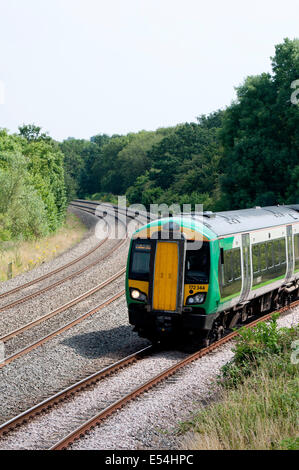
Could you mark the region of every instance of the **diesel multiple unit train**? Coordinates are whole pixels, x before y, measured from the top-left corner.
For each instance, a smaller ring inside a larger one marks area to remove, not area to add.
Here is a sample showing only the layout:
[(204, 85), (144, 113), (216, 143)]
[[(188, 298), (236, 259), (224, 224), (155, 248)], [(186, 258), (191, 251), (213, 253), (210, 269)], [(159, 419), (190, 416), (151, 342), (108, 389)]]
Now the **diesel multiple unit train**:
[(279, 308), (289, 303), (299, 295), (299, 205), (294, 205), (247, 209), (235, 211), (184, 215), (156, 220), (141, 228), (133, 234), (128, 257), (126, 283), (126, 294), (130, 323), (140, 335), (153, 341), (163, 341), (164, 338), (193, 336), (206, 345), (222, 336), (225, 330), (245, 321), (252, 316)]

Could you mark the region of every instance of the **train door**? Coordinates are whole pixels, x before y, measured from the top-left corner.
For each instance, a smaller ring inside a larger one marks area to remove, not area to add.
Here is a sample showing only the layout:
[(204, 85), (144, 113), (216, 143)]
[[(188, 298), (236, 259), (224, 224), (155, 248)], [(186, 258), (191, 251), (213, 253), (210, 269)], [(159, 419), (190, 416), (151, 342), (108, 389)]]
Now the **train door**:
[(249, 295), (251, 286), (251, 270), (250, 247), (250, 237), (249, 233), (245, 234), (242, 234), (242, 251), (243, 255), (242, 259), (243, 267), (243, 285), (240, 299), (240, 303), (246, 301)]
[(288, 225), (287, 228), (287, 268), (286, 281), (290, 280), (293, 274), (294, 270), (294, 259), (293, 238), (293, 234), (292, 225)]
[(177, 242), (173, 242), (157, 241), (154, 272), (153, 293), (153, 310), (170, 311), (177, 311), (178, 289), (179, 252), (179, 246)]

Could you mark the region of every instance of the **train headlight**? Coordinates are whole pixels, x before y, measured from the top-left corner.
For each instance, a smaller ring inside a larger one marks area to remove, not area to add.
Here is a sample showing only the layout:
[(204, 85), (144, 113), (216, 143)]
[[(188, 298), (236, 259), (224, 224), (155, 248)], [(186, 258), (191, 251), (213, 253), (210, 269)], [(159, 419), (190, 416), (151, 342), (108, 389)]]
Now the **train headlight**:
[(137, 289), (131, 289), (130, 292), (131, 297), (133, 300), (142, 301), (146, 301), (147, 299), (147, 298), (146, 294), (143, 293)]
[(199, 304), (200, 304), (204, 303), (206, 296), (206, 294), (202, 293), (198, 293), (198, 294), (188, 297), (187, 302), (188, 305)]

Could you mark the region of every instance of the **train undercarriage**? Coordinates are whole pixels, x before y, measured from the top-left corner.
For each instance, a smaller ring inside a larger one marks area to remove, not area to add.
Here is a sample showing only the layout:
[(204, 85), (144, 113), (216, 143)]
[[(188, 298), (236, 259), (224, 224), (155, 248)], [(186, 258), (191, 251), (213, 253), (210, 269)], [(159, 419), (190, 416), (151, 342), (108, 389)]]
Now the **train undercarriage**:
[[(278, 289), (274, 290), (256, 298), (238, 305), (230, 309), (217, 314), (207, 315), (209, 322), (203, 320), (201, 328), (199, 322), (195, 328), (194, 323), (186, 321), (186, 316), (183, 324), (182, 321), (182, 316), (172, 316), (164, 312), (155, 315), (144, 312), (144, 320), (147, 316), (147, 320), (135, 325), (134, 331), (138, 332), (139, 336), (149, 339), (152, 343), (164, 345), (171, 344), (193, 344), (200, 347), (205, 347), (218, 340), (225, 335), (228, 331), (241, 326), (252, 320), (256, 317), (279, 310), (299, 298), (299, 279)], [(201, 315), (197, 318), (205, 316)]]

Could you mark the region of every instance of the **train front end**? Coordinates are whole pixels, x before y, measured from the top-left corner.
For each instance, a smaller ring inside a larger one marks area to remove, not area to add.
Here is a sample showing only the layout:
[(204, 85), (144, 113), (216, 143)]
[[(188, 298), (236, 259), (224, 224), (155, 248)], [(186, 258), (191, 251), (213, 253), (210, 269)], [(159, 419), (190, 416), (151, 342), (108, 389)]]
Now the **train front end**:
[(170, 218), (156, 221), (138, 230), (132, 237), (128, 258), (126, 284), (126, 294), (130, 323), (141, 337), (145, 337), (153, 341), (160, 341), (165, 339), (189, 336), (204, 337), (209, 333), (216, 315), (217, 307), (213, 285), (218, 274), (215, 270), (215, 257), (220, 256), (213, 244), (214, 234), (202, 225), (189, 218)]

